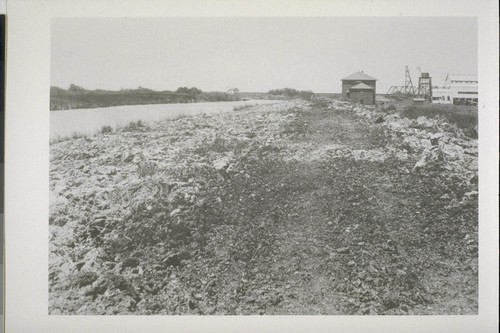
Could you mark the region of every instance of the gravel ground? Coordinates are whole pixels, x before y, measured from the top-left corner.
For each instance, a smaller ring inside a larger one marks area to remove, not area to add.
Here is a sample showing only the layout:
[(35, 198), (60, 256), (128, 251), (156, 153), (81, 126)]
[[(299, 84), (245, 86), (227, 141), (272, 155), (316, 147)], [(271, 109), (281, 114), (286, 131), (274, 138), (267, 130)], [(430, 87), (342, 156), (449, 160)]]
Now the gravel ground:
[(345, 314), (368, 315), (477, 314), (477, 141), (439, 119), (420, 118), (411, 120), (375, 107), (358, 106), (335, 100), (293, 101), (252, 107), (224, 114), (180, 118), (155, 124), (133, 124), (119, 131), (50, 144), (50, 207), (49, 314)]

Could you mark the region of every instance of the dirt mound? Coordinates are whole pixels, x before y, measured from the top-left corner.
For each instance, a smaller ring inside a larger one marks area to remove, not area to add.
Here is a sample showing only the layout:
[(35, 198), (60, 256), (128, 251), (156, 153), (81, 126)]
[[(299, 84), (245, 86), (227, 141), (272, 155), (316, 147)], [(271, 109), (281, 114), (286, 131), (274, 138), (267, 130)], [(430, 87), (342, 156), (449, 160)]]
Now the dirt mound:
[[(53, 314), (464, 314), (477, 313), (477, 141), (462, 136), (456, 128), (437, 119), (411, 120), (384, 113), (376, 109), (334, 100), (317, 102), (291, 101), (209, 116), (202, 115), (161, 122), (145, 128), (104, 134), (52, 144), (50, 148), (50, 211), (49, 312)], [(375, 123), (383, 113), (384, 121)]]

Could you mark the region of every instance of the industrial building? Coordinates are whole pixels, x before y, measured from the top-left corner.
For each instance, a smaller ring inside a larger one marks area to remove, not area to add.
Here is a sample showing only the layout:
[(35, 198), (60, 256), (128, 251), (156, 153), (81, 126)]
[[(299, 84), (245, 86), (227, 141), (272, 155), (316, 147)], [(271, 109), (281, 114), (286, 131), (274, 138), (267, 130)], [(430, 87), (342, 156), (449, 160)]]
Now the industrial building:
[(475, 74), (448, 74), (446, 77), (445, 82), (443, 87), (433, 87), (432, 101), (433, 103), (461, 105), (477, 105), (478, 101), (478, 76)]
[(406, 95), (412, 97), (414, 104), (423, 104), (427, 102), (431, 102), (433, 93), (432, 79), (428, 72), (421, 72), (418, 81), (418, 86), (414, 88), (413, 84), (408, 67), (409, 66), (405, 66), (405, 82), (404, 86), (391, 86), (386, 94), (401, 94)]
[(376, 88), (376, 79), (366, 74), (362, 71), (350, 75), (342, 79), (342, 97), (349, 100), (354, 103), (358, 103), (362, 104), (371, 105), (375, 104)]

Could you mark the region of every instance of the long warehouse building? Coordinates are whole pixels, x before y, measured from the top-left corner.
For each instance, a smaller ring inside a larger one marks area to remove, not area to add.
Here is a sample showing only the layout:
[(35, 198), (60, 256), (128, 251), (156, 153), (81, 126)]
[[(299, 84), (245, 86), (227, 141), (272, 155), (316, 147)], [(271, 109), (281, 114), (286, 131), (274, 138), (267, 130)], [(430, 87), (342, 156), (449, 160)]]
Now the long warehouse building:
[(445, 79), (445, 83), (443, 87), (433, 87), (432, 94), (432, 102), (440, 104), (469, 105), (477, 105), (478, 101), (478, 78), (477, 74), (448, 74)]

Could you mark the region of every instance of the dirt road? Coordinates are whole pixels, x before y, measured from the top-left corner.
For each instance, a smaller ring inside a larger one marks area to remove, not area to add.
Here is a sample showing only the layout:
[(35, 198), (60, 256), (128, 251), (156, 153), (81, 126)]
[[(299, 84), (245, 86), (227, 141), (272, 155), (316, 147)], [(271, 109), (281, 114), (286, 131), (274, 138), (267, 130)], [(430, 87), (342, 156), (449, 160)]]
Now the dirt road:
[[(291, 107), (278, 113), (281, 124), (273, 131), (266, 130), (266, 116), (250, 110), (244, 116), (261, 116), (246, 119), (250, 140), (230, 144), (216, 137), (193, 152), (219, 166), (207, 168), (199, 166), (181, 177), (188, 184), (199, 184), (195, 203), (174, 203), (162, 195), (125, 215), (124, 222), (97, 241), (91, 236), (82, 241), (82, 246), (98, 248), (101, 252), (95, 259), (102, 271), (88, 285), (69, 288), (62, 284), (54, 283), (52, 309), (61, 308), (56, 300), (86, 289), (87, 296), (68, 308), (79, 313), (192, 314), (397, 314), (477, 314), (477, 199), (466, 200), (474, 184), (466, 184), (444, 171), (411, 172), (420, 154), (404, 149), (404, 140), (384, 127), (356, 114), (350, 105), (332, 107), (330, 102), (317, 102), (307, 106)], [(139, 230), (143, 236), (146, 225), (150, 222), (159, 236), (158, 224), (170, 223), (164, 237), (148, 236), (156, 242), (136, 242), (131, 235)], [(131, 237), (131, 242), (110, 248), (111, 234), (116, 238)], [(122, 276), (123, 284), (110, 283), (109, 273)], [(221, 131), (231, 131), (228, 121)], [(109, 265), (107, 278), (101, 273)], [(136, 230), (129, 225), (137, 220)], [(83, 272), (72, 268), (77, 276)]]

